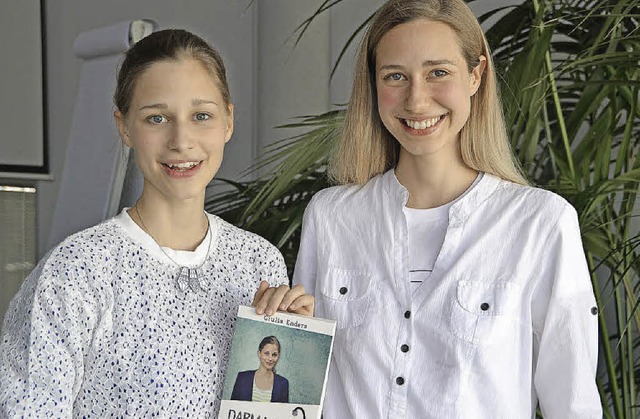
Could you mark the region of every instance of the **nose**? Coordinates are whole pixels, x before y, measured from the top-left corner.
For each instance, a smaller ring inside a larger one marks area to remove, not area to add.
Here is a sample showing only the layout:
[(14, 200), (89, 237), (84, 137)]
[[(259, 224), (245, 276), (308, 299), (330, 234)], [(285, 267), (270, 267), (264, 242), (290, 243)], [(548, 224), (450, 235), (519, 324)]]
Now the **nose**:
[(405, 98), (405, 102), (404, 106), (407, 111), (418, 114), (424, 112), (429, 105), (430, 97), (429, 86), (422, 80), (417, 80), (411, 82), (407, 89), (408, 90)]
[(192, 133), (188, 123), (183, 123), (178, 121), (174, 121), (170, 134), (169, 140), (167, 144), (168, 148), (175, 151), (180, 151), (194, 148), (194, 142), (192, 137)]

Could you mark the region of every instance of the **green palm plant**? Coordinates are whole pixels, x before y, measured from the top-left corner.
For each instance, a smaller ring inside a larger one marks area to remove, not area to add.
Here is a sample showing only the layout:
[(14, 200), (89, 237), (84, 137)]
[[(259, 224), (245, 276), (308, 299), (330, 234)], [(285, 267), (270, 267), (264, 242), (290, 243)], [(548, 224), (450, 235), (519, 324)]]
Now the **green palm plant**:
[[(634, 418), (640, 416), (640, 225), (635, 221), (640, 212), (635, 205), (640, 184), (640, 36), (640, 4), (635, 0), (526, 0), (520, 5), (496, 9), (480, 17), (481, 22), (493, 17), (495, 22), (486, 32), (501, 83), (504, 111), (513, 147), (532, 183), (560, 194), (573, 204), (578, 212), (586, 255), (599, 308), (600, 348), (599, 388), (606, 418)], [(295, 262), (304, 207), (315, 192), (329, 185), (325, 173), (328, 153), (339, 132), (344, 110), (340, 109), (320, 115), (304, 117), (298, 123), (284, 126), (306, 127), (307, 133), (273, 143), (253, 169), (272, 167), (265, 176), (251, 182), (231, 183), (231, 190), (208, 198), (207, 207), (232, 222), (265, 236), (281, 249), (291, 270)], [(317, 15), (343, 0), (324, 0), (314, 15), (300, 25), (300, 37)], [(349, 40), (342, 53), (362, 29), (362, 24)]]

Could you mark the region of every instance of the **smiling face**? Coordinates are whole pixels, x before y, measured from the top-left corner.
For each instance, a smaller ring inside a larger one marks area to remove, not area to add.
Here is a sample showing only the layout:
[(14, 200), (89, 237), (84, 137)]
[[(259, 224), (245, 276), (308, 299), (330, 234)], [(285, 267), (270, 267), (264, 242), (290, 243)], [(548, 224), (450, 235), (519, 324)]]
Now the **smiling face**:
[(262, 349), (258, 351), (258, 356), (260, 360), (261, 367), (270, 371), (275, 367), (279, 359), (280, 354), (278, 348), (277, 344), (267, 343)]
[(449, 26), (441, 22), (419, 19), (395, 27), (385, 34), (377, 45), (375, 62), (378, 111), (383, 124), (401, 145), (399, 163), (408, 157), (436, 155), (440, 157), (452, 158), (459, 155), (458, 142), (460, 131), (469, 117), (471, 97), (479, 87), (485, 60), (481, 57), (481, 64), (469, 72), (455, 33)]
[(127, 145), (135, 150), (136, 161), (144, 177), (143, 195), (169, 200), (204, 199), (205, 188), (220, 168), (225, 143), (229, 140), (233, 131), (233, 107), (225, 105), (216, 80), (201, 62), (194, 59), (185, 59), (159, 61), (147, 68), (137, 79), (128, 112), (126, 116), (119, 111), (115, 113), (116, 120), (121, 137)]

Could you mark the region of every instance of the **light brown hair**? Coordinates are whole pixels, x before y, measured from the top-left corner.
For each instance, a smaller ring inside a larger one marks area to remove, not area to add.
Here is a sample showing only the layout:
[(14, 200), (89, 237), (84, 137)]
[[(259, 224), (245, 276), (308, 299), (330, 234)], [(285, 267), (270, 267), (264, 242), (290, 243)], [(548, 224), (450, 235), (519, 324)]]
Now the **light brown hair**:
[(523, 185), (528, 183), (511, 149), (505, 126), (492, 59), (486, 39), (478, 21), (463, 0), (390, 0), (379, 9), (370, 23), (360, 46), (355, 69), (351, 98), (348, 106), (340, 139), (332, 154), (329, 165), (329, 177), (337, 184), (364, 184), (373, 177), (395, 167), (398, 161), (400, 145), (384, 126), (377, 110), (376, 75), (375, 64), (377, 46), (384, 35), (394, 27), (419, 19), (442, 22), (452, 28), (457, 35), (462, 54), (467, 63), (469, 71), (479, 64), (479, 56), (486, 56), (487, 62), (478, 91), (471, 98), (470, 116), (460, 133), (460, 145), (462, 158), (466, 165), (475, 170), (486, 172)]
[(187, 31), (179, 29), (167, 29), (152, 33), (138, 42), (128, 50), (118, 72), (116, 89), (114, 96), (114, 103), (123, 116), (127, 115), (137, 80), (142, 73), (153, 64), (160, 61), (175, 60), (186, 58), (191, 58), (200, 62), (215, 79), (221, 94), (225, 109), (228, 109), (231, 101), (224, 63), (218, 52), (201, 38)]

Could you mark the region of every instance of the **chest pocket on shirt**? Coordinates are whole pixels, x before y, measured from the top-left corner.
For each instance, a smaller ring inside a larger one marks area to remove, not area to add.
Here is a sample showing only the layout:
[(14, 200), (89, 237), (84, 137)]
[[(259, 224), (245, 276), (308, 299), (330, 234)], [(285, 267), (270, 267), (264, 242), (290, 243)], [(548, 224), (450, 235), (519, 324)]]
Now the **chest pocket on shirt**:
[(329, 268), (322, 279), (322, 285), (320, 290), (327, 317), (336, 320), (336, 328), (341, 329), (359, 326), (367, 316), (372, 297), (370, 290), (372, 286), (372, 278), (371, 274), (365, 272), (345, 270), (336, 268)]
[(515, 331), (516, 321), (515, 311), (518, 305), (519, 294), (517, 290), (518, 285), (507, 282), (486, 283), (462, 280), (457, 283), (456, 295), (451, 305), (450, 328), (453, 334), (464, 340), (475, 344), (484, 345), (499, 343), (513, 337)]

